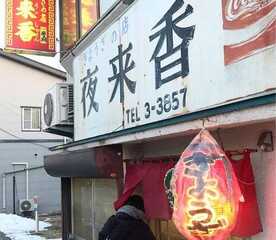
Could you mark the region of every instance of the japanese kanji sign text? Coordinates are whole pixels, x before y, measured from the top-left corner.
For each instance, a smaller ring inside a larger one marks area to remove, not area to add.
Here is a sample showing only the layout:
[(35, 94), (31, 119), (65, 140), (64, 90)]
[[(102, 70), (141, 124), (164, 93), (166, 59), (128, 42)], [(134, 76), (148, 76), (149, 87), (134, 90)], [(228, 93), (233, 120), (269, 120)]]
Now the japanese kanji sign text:
[(6, 23), (6, 49), (12, 51), (28, 52), (44, 54), (48, 55), (55, 53), (55, 0), (6, 0), (6, 10), (7, 14)]

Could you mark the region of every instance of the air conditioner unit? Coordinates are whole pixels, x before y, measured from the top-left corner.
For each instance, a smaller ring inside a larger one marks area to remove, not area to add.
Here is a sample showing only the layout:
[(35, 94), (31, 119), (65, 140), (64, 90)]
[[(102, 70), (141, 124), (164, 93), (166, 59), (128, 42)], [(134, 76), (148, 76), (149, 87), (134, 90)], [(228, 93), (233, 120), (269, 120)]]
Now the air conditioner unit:
[(69, 136), (67, 131), (72, 132), (74, 115), (73, 102), (73, 84), (67, 83), (57, 83), (49, 90), (45, 97), (44, 102), (43, 112), (44, 124), (44, 131), (64, 136), (72, 137), (69, 132)]
[(23, 199), (19, 201), (19, 208), (20, 212), (27, 212), (34, 211), (34, 208), (35, 204), (33, 199)]

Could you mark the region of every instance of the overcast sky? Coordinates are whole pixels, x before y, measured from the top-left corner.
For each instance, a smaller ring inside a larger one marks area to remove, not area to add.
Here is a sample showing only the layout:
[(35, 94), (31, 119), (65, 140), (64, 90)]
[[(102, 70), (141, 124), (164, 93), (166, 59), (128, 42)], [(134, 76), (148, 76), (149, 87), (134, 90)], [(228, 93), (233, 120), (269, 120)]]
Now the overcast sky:
[[(24, 56), (48, 65), (58, 69), (64, 70), (60, 64), (59, 61), (59, 54), (58, 54), (54, 57), (44, 57), (32, 55), (24, 55)], [(2, 48), (2, 50), (5, 46), (5, 6), (5, 0), (0, 0), (0, 48)], [(57, 34), (56, 35), (59, 39), (59, 35)], [(57, 24), (56, 24), (57, 26), (59, 25)], [(57, 50), (58, 52), (58, 47)], [(57, 0), (56, 2), (58, 2)]]

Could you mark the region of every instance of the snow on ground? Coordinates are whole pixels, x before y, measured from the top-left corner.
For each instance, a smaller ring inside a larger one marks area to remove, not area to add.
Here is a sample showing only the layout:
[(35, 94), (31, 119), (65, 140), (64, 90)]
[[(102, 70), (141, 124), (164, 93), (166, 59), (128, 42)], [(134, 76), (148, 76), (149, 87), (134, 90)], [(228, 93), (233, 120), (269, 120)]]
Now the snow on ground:
[[(8, 237), (14, 240), (44, 240), (46, 239), (38, 236), (30, 235), (30, 232), (35, 231), (36, 227), (36, 222), (32, 219), (24, 218), (16, 215), (8, 214), (0, 214), (0, 231), (2, 232)], [(45, 229), (47, 227), (52, 226), (48, 223), (47, 223), (40, 221), (39, 224), (39, 230), (41, 231)]]

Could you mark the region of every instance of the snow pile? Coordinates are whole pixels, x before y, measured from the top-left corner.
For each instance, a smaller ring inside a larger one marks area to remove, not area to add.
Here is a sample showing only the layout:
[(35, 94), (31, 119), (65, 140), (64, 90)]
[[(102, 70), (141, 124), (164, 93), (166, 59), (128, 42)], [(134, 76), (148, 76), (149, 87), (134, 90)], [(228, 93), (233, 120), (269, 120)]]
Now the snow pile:
[[(30, 235), (30, 232), (35, 231), (36, 227), (36, 222), (32, 219), (24, 218), (16, 215), (8, 214), (0, 214), (0, 231), (2, 232), (8, 237), (14, 240), (44, 240), (44, 238), (38, 236)], [(39, 224), (39, 230), (41, 231), (46, 229), (44, 228), (51, 226), (49, 223), (47, 223), (40, 221)]]

